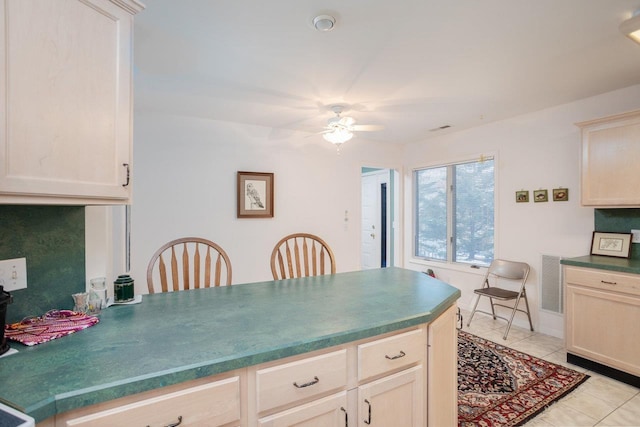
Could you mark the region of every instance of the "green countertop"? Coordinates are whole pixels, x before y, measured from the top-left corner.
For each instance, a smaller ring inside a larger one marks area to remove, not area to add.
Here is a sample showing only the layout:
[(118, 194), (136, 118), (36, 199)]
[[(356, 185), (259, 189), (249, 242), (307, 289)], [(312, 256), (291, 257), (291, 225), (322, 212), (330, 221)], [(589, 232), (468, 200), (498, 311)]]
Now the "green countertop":
[(563, 259), (561, 260), (561, 264), (581, 267), (601, 269), (605, 270), (629, 273), (636, 274), (640, 274), (640, 260), (636, 259), (631, 259), (611, 257), (595, 255), (589, 255), (580, 257)]
[(0, 359), (0, 401), (26, 413), (41, 421), (57, 413), (165, 386), (357, 340), (432, 321), (461, 296), (460, 290), (422, 273), (398, 268), (388, 268), (298, 279), (282, 280), (144, 296), (141, 304), (113, 306), (100, 313), (100, 323), (83, 331), (49, 342), (30, 347), (12, 343), (18, 353)]

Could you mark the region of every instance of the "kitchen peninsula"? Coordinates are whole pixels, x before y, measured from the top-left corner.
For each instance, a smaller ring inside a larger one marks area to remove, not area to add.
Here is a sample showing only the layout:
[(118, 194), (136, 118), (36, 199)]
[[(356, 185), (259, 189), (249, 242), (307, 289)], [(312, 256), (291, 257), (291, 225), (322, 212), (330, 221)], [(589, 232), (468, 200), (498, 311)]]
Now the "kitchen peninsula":
[[(136, 425), (166, 425), (184, 418), (183, 425), (243, 425), (275, 426), (323, 413), (333, 425), (343, 425), (346, 417), (368, 418), (377, 426), (384, 420), (382, 400), (388, 387), (401, 395), (401, 408), (395, 407), (393, 419), (398, 420), (398, 409), (406, 408), (408, 422), (426, 425), (457, 415), (455, 305), (461, 291), (419, 272), (396, 268), (390, 268), (143, 296), (143, 304), (114, 306), (102, 311), (99, 324), (69, 336), (28, 348), (12, 343), (19, 353), (0, 359), (0, 400), (33, 416), (41, 426), (88, 426), (115, 425), (118, 415)], [(429, 393), (437, 382), (438, 392)]]

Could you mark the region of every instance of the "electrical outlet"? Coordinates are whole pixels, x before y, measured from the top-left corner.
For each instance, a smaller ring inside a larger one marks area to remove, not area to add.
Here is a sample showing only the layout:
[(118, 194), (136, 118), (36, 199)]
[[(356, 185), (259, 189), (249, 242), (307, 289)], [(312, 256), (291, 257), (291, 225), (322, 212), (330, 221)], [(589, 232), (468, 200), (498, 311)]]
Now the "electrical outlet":
[(631, 230), (632, 236), (632, 243), (640, 243), (640, 230), (633, 230), (633, 229)]
[(0, 260), (0, 285), (2, 285), (5, 291), (12, 291), (27, 288), (26, 258), (15, 258), (17, 259)]

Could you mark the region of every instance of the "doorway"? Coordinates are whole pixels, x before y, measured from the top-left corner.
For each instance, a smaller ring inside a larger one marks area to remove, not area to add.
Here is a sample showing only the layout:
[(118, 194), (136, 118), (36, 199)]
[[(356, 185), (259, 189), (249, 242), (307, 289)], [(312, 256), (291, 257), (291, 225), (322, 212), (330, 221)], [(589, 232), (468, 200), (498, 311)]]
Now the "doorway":
[(394, 216), (397, 211), (395, 186), (397, 179), (395, 171), (391, 169), (373, 168), (362, 168), (361, 175), (361, 269), (385, 268), (394, 265), (394, 252), (396, 235), (394, 227)]

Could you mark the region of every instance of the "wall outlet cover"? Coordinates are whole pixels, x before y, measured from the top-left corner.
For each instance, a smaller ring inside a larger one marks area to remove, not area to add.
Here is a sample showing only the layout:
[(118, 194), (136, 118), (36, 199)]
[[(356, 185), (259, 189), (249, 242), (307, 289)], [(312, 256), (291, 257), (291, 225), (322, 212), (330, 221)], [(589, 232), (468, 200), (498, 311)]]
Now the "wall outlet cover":
[(640, 230), (631, 230), (632, 236), (632, 243), (640, 243)]

